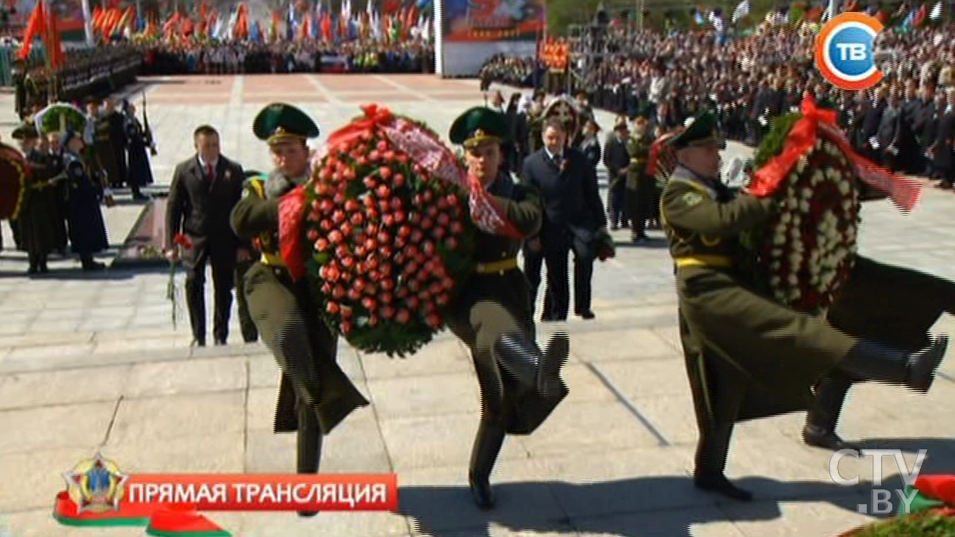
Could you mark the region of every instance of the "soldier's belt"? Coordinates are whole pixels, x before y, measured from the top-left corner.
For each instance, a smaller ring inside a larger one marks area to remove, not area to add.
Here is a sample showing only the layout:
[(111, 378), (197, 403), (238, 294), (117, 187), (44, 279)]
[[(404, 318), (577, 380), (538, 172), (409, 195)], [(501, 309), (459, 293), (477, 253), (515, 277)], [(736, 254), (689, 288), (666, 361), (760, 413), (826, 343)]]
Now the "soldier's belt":
[(515, 258), (511, 258), (489, 263), (478, 263), (476, 270), (479, 274), (490, 274), (509, 270), (516, 269), (518, 265), (516, 256)]
[(674, 258), (677, 268), (688, 267), (710, 266), (713, 267), (729, 267), (733, 265), (733, 261), (730, 256), (716, 255), (698, 255), (694, 256), (687, 256)]
[(279, 267), (283, 268), (286, 266), (283, 258), (278, 254), (268, 253), (262, 252), (261, 263), (271, 267)]

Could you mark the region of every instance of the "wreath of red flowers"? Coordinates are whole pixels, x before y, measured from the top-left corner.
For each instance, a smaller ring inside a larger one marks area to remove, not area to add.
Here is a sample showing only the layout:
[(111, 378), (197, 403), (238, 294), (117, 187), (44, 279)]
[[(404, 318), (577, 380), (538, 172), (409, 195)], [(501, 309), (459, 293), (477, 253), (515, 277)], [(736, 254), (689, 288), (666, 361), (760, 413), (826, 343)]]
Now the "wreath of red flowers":
[[(301, 194), (305, 248), (298, 248), (308, 254), (304, 261), (310, 286), (330, 327), (342, 334), (354, 346), (363, 351), (402, 355), (415, 352), (445, 326), (444, 311), (473, 272), (474, 225), (469, 216), (469, 191), (435, 172), (439, 167), (426, 165), (394, 142), (392, 128), (397, 117), (378, 107), (366, 107), (365, 114), (331, 136), (326, 153), (317, 155), (313, 175)], [(400, 117), (403, 133), (437, 143), (453, 161), (453, 154), (439, 142), (438, 136), (422, 123)]]

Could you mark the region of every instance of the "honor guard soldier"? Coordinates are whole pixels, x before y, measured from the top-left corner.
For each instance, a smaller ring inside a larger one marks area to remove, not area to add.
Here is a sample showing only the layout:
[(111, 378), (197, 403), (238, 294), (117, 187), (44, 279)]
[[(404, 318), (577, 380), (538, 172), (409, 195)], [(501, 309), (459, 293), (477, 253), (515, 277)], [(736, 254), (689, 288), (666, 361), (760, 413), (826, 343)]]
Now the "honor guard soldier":
[(681, 336), (700, 435), (694, 477), (696, 488), (714, 491), (739, 500), (750, 500), (752, 494), (733, 485), (723, 474), (734, 422), (806, 409), (812, 401), (810, 387), (836, 369), (856, 378), (904, 385), (916, 391), (927, 392), (947, 347), (947, 338), (942, 337), (927, 346), (912, 350), (895, 349), (868, 340), (855, 338), (831, 326), (824, 318), (794, 311), (752, 291), (733, 268), (740, 233), (763, 223), (771, 214), (777, 201), (770, 197), (760, 198), (744, 194), (736, 198), (719, 179), (720, 151), (726, 145), (717, 130), (717, 119), (709, 110), (696, 118), (682, 133), (672, 139), (678, 164), (662, 195), (661, 214), (676, 270)]
[[(546, 352), (542, 352), (533, 339), (535, 331), (527, 281), (516, 260), (523, 240), (478, 230), (475, 248), (476, 272), (448, 310), (447, 323), (455, 335), (470, 348), (480, 388), (482, 408), (481, 422), (473, 445), (469, 473), (470, 490), (479, 509), (489, 509), (496, 503), (488, 481), (506, 434), (529, 435), (547, 418), (568, 392), (559, 375), (569, 353), (569, 340), (565, 334), (555, 335)], [(448, 136), (453, 143), (464, 145), (468, 174), (477, 177), (500, 207), (507, 220), (525, 237), (536, 233), (541, 225), (543, 210), (539, 197), (533, 189), (515, 182), (500, 170), (502, 159), (501, 143), (507, 140), (509, 129), (504, 115), (489, 108), (471, 108), (456, 119)]]
[(656, 183), (655, 178), (647, 174), (646, 170), (649, 154), (653, 141), (650, 132), (648, 119), (647, 115), (637, 115), (634, 124), (634, 130), (627, 139), (627, 152), (630, 158), (626, 181), (626, 196), (628, 217), (631, 225), (631, 241), (636, 243), (647, 241), (646, 228), (647, 221), (652, 218), (653, 206), (656, 199)]
[[(338, 337), (324, 322), (310, 294), (306, 280), (292, 281), (280, 254), (278, 239), (280, 198), (310, 178), (308, 138), (318, 137), (319, 129), (309, 116), (289, 104), (274, 103), (265, 107), (255, 118), (253, 128), (255, 135), (268, 143), (276, 168), (266, 176), (248, 179), (243, 199), (234, 208), (231, 216), (232, 226), (239, 237), (255, 241), (261, 251), (261, 259), (245, 272), (244, 283), (249, 310), (264, 343), (274, 355), (282, 373), (275, 420), (275, 433), (297, 431), (297, 472), (302, 473), (317, 473), (319, 466), (323, 436), (329, 434), (351, 411), (369, 404), (336, 362)], [(316, 514), (302, 512), (302, 517)]]

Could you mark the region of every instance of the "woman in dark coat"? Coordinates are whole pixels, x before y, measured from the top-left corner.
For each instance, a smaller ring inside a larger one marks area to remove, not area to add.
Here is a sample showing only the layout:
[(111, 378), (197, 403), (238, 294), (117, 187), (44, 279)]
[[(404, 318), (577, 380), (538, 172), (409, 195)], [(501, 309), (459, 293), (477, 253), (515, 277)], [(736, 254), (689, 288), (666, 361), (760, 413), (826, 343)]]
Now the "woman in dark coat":
[(125, 118), (125, 132), (128, 143), (127, 147), (128, 161), (128, 178), (134, 200), (145, 200), (150, 199), (141, 193), (141, 188), (153, 182), (149, 158), (147, 154), (147, 148), (151, 148), (151, 134), (145, 130), (135, 114), (135, 106), (127, 101), (123, 101), (123, 107)]
[(93, 260), (93, 254), (108, 249), (108, 242), (105, 225), (100, 207), (100, 203), (103, 193), (101, 186), (92, 180), (80, 155), (84, 144), (81, 136), (70, 130), (63, 137), (60, 145), (63, 149), (63, 165), (69, 187), (67, 210), (67, 216), (69, 224), (69, 235), (72, 251), (79, 254), (84, 271), (102, 270), (104, 265)]

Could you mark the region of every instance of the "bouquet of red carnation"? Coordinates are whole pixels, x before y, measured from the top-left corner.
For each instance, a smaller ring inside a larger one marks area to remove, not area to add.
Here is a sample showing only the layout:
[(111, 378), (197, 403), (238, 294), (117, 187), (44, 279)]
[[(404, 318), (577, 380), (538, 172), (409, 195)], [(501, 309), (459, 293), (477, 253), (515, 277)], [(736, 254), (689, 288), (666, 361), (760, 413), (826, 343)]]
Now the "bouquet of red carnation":
[(443, 308), (449, 305), (472, 271), (474, 227), (469, 216), (469, 194), (459, 183), (445, 179), (462, 170), (447, 171), (446, 167), (460, 166), (435, 134), (424, 125), (371, 106), (364, 115), (331, 136), (326, 152), (315, 156), (312, 178), (304, 187), (304, 252), (308, 280), (330, 327), (340, 332), (354, 346), (362, 351), (402, 355), (416, 351), (444, 326)]
[(869, 187), (885, 192), (903, 209), (909, 210), (918, 199), (919, 188), (917, 184), (895, 177), (855, 153), (835, 123), (835, 112), (817, 108), (810, 96), (802, 104), (802, 113), (778, 117), (757, 152), (756, 163), (759, 168), (749, 186), (749, 192), (757, 196), (774, 196), (779, 203), (778, 209), (765, 227), (744, 234), (740, 265), (754, 283), (781, 303), (801, 311), (817, 312), (831, 305), (852, 270), (856, 255), (861, 193)]

